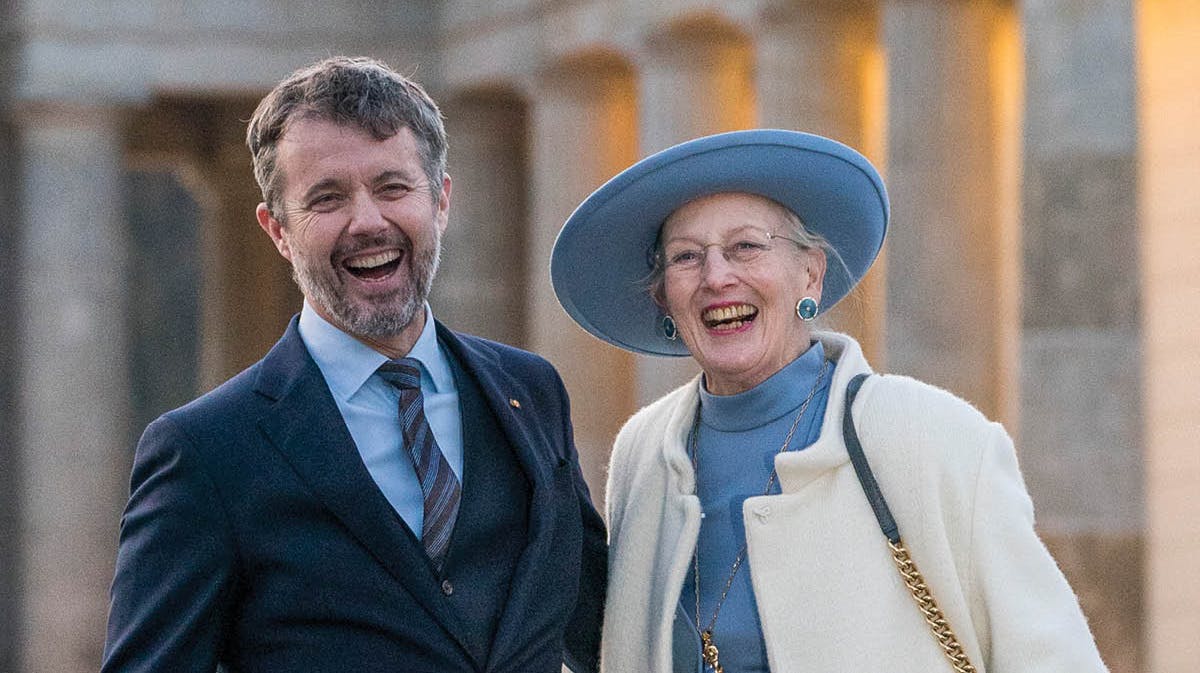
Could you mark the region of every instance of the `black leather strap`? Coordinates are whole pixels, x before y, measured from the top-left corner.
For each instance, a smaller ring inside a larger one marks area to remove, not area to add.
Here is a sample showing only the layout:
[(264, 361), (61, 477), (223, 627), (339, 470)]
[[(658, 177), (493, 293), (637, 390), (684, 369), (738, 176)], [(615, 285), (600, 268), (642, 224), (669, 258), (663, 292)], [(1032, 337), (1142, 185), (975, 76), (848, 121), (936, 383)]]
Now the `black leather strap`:
[(847, 387), (843, 425), (844, 441), (857, 477), (879, 524), (885, 536), (894, 544), (900, 542), (900, 536), (896, 522), (881, 492), (864, 454), (852, 417), (852, 405), (863, 383), (870, 374), (862, 373), (853, 377)]

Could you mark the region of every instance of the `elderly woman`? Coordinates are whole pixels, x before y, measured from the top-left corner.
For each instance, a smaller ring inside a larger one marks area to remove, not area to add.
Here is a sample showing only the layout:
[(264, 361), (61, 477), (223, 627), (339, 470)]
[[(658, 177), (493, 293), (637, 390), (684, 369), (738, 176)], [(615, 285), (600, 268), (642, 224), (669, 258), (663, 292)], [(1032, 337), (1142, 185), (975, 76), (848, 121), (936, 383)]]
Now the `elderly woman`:
[(585, 330), (633, 353), (694, 357), (704, 373), (640, 411), (622, 428), (613, 448), (606, 499), (612, 552), (602, 651), (604, 669), (610, 672), (883, 671), (921, 673), (943, 670), (1015, 673), (1104, 671), (1077, 599), (1034, 531), (1033, 512), (1008, 434), (953, 394), (902, 376), (873, 375), (856, 341), (844, 334), (812, 331), (810, 320), (845, 296), (869, 268), (883, 244), (889, 206), (881, 178), (863, 156), (831, 140), (794, 131), (758, 130), (704, 137), (666, 150), (629, 167), (590, 196), (566, 222), (553, 251), (552, 280), (563, 307)]

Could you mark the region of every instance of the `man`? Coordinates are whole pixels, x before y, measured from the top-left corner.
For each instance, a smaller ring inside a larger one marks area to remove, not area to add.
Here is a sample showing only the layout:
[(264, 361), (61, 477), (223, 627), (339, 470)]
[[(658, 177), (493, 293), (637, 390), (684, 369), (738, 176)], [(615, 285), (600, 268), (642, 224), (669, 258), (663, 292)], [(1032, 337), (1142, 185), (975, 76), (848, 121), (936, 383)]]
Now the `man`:
[(450, 201), (451, 181), (445, 173), (446, 141), (438, 108), (419, 86), (372, 60), (333, 58), (297, 72), (276, 87), (260, 104), (248, 127), (248, 143), (263, 196), (256, 219), (292, 267), (306, 302), (267, 357), (210, 393), (150, 424), (137, 448), (129, 502), (122, 523), (103, 671), (238, 672), (339, 671), (496, 671), (558, 673), (564, 660), (575, 671), (596, 669), (605, 569), (605, 531), (579, 471), (564, 388), (550, 364), (532, 354), (450, 330), (434, 321), (425, 300), (434, 276)]

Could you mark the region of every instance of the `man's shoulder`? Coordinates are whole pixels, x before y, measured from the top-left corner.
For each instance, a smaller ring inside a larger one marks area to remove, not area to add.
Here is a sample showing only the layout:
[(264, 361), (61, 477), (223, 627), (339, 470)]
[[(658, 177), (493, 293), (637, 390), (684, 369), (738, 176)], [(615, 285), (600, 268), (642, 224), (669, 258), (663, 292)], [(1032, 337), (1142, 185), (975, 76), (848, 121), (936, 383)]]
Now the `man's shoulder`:
[(214, 388), (183, 405), (162, 415), (180, 425), (189, 425), (197, 423), (211, 424), (215, 421), (231, 422), (258, 408), (265, 400), (256, 390), (256, 384), (263, 362), (260, 360)]
[(491, 365), (517, 376), (523, 373), (540, 377), (551, 376), (558, 379), (557, 372), (551, 363), (538, 354), (507, 344), (479, 336), (453, 330), (439, 323), (439, 336), (455, 356), (469, 361), (463, 364)]

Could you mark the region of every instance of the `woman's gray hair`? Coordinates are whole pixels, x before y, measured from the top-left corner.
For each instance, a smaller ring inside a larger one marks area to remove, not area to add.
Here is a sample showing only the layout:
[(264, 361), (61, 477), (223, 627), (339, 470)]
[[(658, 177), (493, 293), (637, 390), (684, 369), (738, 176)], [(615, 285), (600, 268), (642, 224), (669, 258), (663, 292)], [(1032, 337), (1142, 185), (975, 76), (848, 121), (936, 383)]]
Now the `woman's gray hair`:
[[(784, 220), (788, 229), (788, 236), (805, 249), (819, 249), (825, 252), (828, 262), (833, 264), (849, 277), (849, 271), (837, 250), (822, 236), (806, 227), (800, 217), (787, 207), (772, 199), (765, 197), (760, 197), (769, 202)], [(649, 273), (643, 282), (652, 299), (660, 306), (665, 304), (664, 286), (665, 272), (665, 264), (663, 260), (663, 252), (662, 231), (666, 224), (675, 213), (671, 214), (659, 229), (659, 233), (648, 252)]]

